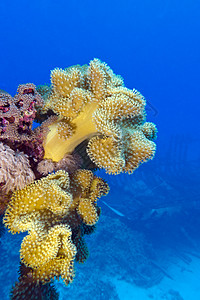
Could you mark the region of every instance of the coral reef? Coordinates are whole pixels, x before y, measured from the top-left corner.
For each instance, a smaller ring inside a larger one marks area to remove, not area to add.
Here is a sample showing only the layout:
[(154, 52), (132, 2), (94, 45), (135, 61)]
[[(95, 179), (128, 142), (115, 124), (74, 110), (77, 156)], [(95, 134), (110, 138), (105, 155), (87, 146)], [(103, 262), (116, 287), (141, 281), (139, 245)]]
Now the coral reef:
[(33, 121), (35, 119), (36, 111), (36, 106), (41, 106), (43, 103), (43, 99), (37, 91), (35, 85), (29, 83), (27, 84), (19, 85), (16, 95), (12, 98), (8, 93), (4, 92), (0, 92), (0, 130), (1, 134), (0, 139), (3, 140), (16, 140), (14, 141), (25, 139), (27, 134), (30, 134)]
[(104, 63), (97, 59), (93, 59), (88, 66), (74, 66), (64, 70), (56, 68), (51, 73), (51, 92), (41, 110), (44, 114), (51, 110), (59, 117), (49, 128), (50, 130), (44, 143), (45, 154), (45, 158), (55, 161), (59, 161), (67, 154), (71, 154), (79, 144), (85, 140), (88, 140), (87, 149), (88, 156), (95, 164), (98, 168), (103, 168), (109, 173), (117, 174), (121, 172), (125, 172), (132, 173), (141, 163), (153, 158), (156, 148), (155, 144), (152, 140), (156, 137), (157, 130), (154, 124), (150, 123), (145, 123), (145, 98), (137, 91), (128, 89), (124, 86), (122, 78), (114, 74), (112, 70)]
[[(4, 220), (5, 225), (13, 233), (28, 231), (28, 235), (23, 240), (21, 245), (20, 256), (22, 262), (27, 266), (32, 268), (32, 278), (34, 282), (40, 282), (44, 283), (49, 281), (55, 277), (61, 276), (67, 284), (73, 280), (74, 274), (74, 260), (78, 250), (77, 261), (84, 261), (87, 256), (87, 248), (83, 239), (84, 231), (83, 225), (95, 225), (99, 217), (99, 210), (97, 204), (97, 199), (108, 192), (108, 185), (101, 179), (93, 175), (92, 171), (86, 170), (79, 170), (74, 173), (71, 181), (68, 174), (64, 170), (60, 170), (30, 184), (23, 189), (13, 192), (12, 196), (5, 213)], [(75, 243), (72, 242), (72, 233)]]
[(149, 241), (147, 241), (144, 234), (129, 227), (124, 223), (122, 218), (118, 218), (108, 217), (105, 210), (104, 213), (101, 217), (94, 235), (91, 239), (88, 239), (88, 245), (90, 249), (96, 249), (91, 254), (86, 264), (82, 266), (77, 272), (76, 278), (73, 283), (67, 290), (58, 282), (56, 286), (64, 299), (117, 299), (122, 298), (117, 295), (116, 285), (119, 285), (117, 280), (128, 282), (134, 286), (136, 285), (146, 289), (160, 282), (164, 276), (160, 270), (151, 263), (157, 259), (157, 253)]
[(14, 97), (5, 92), (0, 92), (0, 141), (4, 144), (8, 146), (13, 150), (22, 152), (28, 156), (29, 162), (34, 172), (37, 165), (42, 159), (44, 155), (44, 151), (43, 144), (44, 137), (48, 130), (47, 126), (49, 125), (50, 121), (44, 122), (42, 126), (39, 127), (32, 131), (32, 125), (34, 120), (36, 116), (36, 108), (37, 108), (43, 105), (43, 100), (40, 94), (36, 90), (35, 84), (28, 83), (28, 84), (19, 85), (17, 93)]
[(35, 177), (35, 176), (30, 166), (28, 156), (24, 154), (24, 153), (17, 150), (18, 151), (13, 151), (9, 146), (5, 145), (1, 142), (0, 145), (0, 163), (1, 165), (0, 174), (1, 190), (6, 194), (15, 190), (24, 188), (26, 185), (34, 181)]
[[(45, 289), (41, 286), (46, 285), (46, 291), (51, 290), (49, 282), (55, 278), (61, 277), (66, 284), (70, 283), (75, 276), (74, 261), (82, 263), (87, 259), (89, 252), (84, 236), (93, 233), (99, 218), (101, 210), (98, 204), (100, 198), (108, 194), (109, 186), (105, 181), (94, 174), (96, 168), (103, 168), (109, 174), (118, 174), (123, 172), (132, 173), (142, 163), (154, 157), (156, 146), (153, 141), (158, 133), (154, 123), (146, 122), (145, 103), (144, 97), (137, 90), (130, 90), (125, 87), (122, 78), (114, 73), (106, 64), (95, 58), (87, 65), (82, 66), (76, 65), (63, 70), (56, 68), (51, 73), (51, 85), (35, 87), (32, 83), (20, 85), (14, 97), (3, 91), (0, 92), (0, 212), (3, 217), (3, 222), (12, 234), (23, 232), (28, 232), (21, 243), (20, 258), (23, 268), (23, 272), (12, 291), (12, 299), (19, 299), (28, 293), (40, 297)], [(32, 127), (34, 119), (41, 124), (33, 130)]]
[(58, 224), (62, 217), (66, 214), (72, 200), (71, 194), (66, 191), (69, 186), (69, 176), (63, 171), (58, 171), (57, 173), (49, 175), (27, 186), (26, 188), (13, 193), (12, 197), (5, 214), (4, 221), (9, 229), (14, 233), (18, 232), (29, 231), (29, 234), (23, 240), (20, 253), (21, 261), (33, 268), (33, 272), (32, 276), (35, 281), (45, 282), (57, 275), (62, 277), (66, 280), (70, 281), (73, 276), (73, 261), (77, 250), (71, 241), (71, 229), (63, 224)]

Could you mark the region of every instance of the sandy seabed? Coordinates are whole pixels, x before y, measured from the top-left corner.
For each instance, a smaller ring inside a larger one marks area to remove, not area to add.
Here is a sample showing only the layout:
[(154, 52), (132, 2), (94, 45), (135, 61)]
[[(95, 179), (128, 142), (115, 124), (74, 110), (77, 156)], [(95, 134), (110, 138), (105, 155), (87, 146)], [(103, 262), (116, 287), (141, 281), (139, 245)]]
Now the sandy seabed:
[(172, 276), (173, 280), (166, 277), (157, 285), (147, 289), (137, 287), (124, 281), (115, 279), (113, 282), (116, 286), (117, 293), (120, 299), (121, 300), (151, 300), (149, 299), (158, 300), (200, 300), (200, 259), (192, 257), (192, 260), (190, 264), (182, 262), (182, 261), (170, 268), (170, 275)]

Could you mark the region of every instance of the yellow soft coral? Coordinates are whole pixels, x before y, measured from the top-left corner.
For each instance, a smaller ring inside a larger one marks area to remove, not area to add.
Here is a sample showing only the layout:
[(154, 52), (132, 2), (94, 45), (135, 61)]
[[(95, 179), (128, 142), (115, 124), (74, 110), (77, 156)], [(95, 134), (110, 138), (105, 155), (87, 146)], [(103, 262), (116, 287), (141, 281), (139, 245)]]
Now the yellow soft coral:
[[(152, 158), (156, 148), (153, 142), (149, 143), (149, 139), (152, 141), (156, 136), (156, 130), (155, 126), (149, 126), (150, 123), (145, 123), (145, 100), (141, 94), (135, 90), (130, 90), (124, 87), (122, 78), (115, 75), (111, 69), (104, 63), (97, 59), (90, 62), (88, 67), (75, 66), (64, 70), (60, 69), (53, 70), (51, 74), (52, 92), (43, 109), (45, 113), (49, 109), (54, 111), (58, 116), (58, 120), (48, 127), (50, 130), (44, 143), (45, 154), (45, 158), (50, 159), (56, 162), (62, 159), (64, 155), (72, 153), (76, 147), (85, 140), (89, 141), (87, 148), (87, 152), (92, 162), (100, 168), (104, 168), (109, 173), (119, 174), (121, 172), (132, 173), (139, 164)], [(144, 153), (141, 151), (136, 165), (133, 153), (135, 150), (131, 148), (134, 143), (133, 138), (136, 131), (142, 131), (143, 139), (140, 136), (141, 146), (149, 150)], [(126, 143), (126, 139), (133, 141)], [(130, 162), (133, 157), (134, 161)]]
[(107, 194), (109, 190), (108, 185), (100, 177), (94, 176), (92, 172), (88, 170), (79, 170), (74, 173), (72, 180), (72, 184), (71, 188), (74, 195), (72, 204), (70, 207), (70, 211), (76, 211), (86, 225), (93, 225), (97, 222), (99, 217), (99, 213), (97, 205), (97, 200), (102, 196)]
[(92, 202), (88, 199), (81, 198), (78, 205), (77, 210), (79, 214), (82, 218), (85, 224), (86, 223), (88, 225), (95, 225), (98, 220), (98, 214), (95, 207)]
[(48, 230), (44, 236), (44, 231), (41, 237), (39, 232), (31, 229), (29, 235), (25, 237), (22, 243), (20, 253), (20, 257), (22, 262), (33, 269), (33, 274), (32, 274), (34, 281), (45, 283), (56, 277), (58, 278), (60, 276), (67, 284), (73, 280), (74, 274), (74, 261), (76, 253), (76, 249), (75, 245), (71, 242), (71, 230), (69, 226), (61, 225), (55, 225)]
[(10, 204), (9, 204), (4, 217), (4, 221), (7, 227), (14, 233), (22, 231), (26, 231), (29, 225), (30, 220), (36, 212), (44, 210), (44, 213), (49, 212), (54, 214), (59, 217), (65, 215), (72, 201), (72, 195), (66, 190), (69, 186), (69, 179), (68, 174), (64, 171), (59, 171), (54, 174), (49, 175), (38, 180), (31, 184), (26, 186), (24, 189), (16, 191), (12, 196)]
[(68, 282), (74, 277), (73, 264), (76, 253), (76, 249), (71, 240), (71, 228), (67, 225), (61, 224), (62, 219), (67, 213), (72, 202), (72, 196), (69, 192), (69, 175), (64, 171), (59, 171), (54, 174), (49, 175), (25, 187), (24, 189), (14, 192), (10, 202), (5, 213), (4, 220), (5, 225), (9, 228), (12, 233), (27, 231), (30, 233), (23, 239), (20, 252), (21, 260), (26, 266), (33, 268), (33, 276), (35, 281), (45, 282), (54, 278), (54, 276), (61, 277)]
[[(103, 168), (109, 173), (118, 174), (122, 172), (132, 173), (140, 164), (153, 158), (156, 148), (154, 141), (158, 132), (154, 123), (145, 122), (146, 117), (145, 108), (146, 101), (141, 94), (135, 90), (130, 90), (124, 87), (123, 80), (120, 76), (115, 75), (109, 67), (98, 59), (94, 59), (87, 65), (81, 66), (77, 65), (63, 70), (57, 68), (51, 72), (51, 87), (39, 88), (44, 97), (45, 105), (38, 110), (38, 119), (45, 120), (49, 115), (53, 115), (45, 121), (45, 133), (41, 136), (45, 153), (42, 161), (37, 165), (36, 178), (51, 172), (58, 171), (33, 182), (34, 178), (20, 186), (20, 190), (9, 190), (14, 192), (9, 194), (8, 204), (4, 218), (4, 223), (12, 233), (29, 231), (27, 235), (22, 241), (20, 253), (21, 262), (27, 267), (31, 269), (29, 273), (31, 280), (35, 283), (45, 283), (56, 277), (61, 277), (67, 285), (74, 278), (74, 261), (84, 262), (88, 255), (88, 250), (83, 237), (85, 233), (91, 233), (94, 229), (100, 214), (100, 209), (97, 204), (97, 200), (102, 196), (107, 194), (109, 190), (108, 184), (100, 178), (94, 175), (92, 171), (78, 168), (96, 167)], [(76, 165), (71, 157), (78, 157)], [(63, 170), (69, 170), (69, 174)]]
[[(83, 241), (82, 235), (79, 237), (80, 227), (83, 223), (87, 225), (93, 225), (98, 221), (99, 215), (99, 210), (97, 206), (97, 199), (108, 192), (109, 187), (101, 178), (94, 176), (92, 172), (88, 170), (77, 170), (71, 177), (64, 171), (58, 171), (47, 176), (28, 185), (23, 189), (14, 192), (8, 205), (4, 218), (4, 223), (10, 230), (13, 233), (28, 231), (28, 235), (23, 240), (21, 245), (20, 256), (22, 262), (28, 267), (32, 268), (32, 278), (34, 282), (40, 282), (44, 283), (60, 276), (67, 284), (74, 279), (74, 262), (77, 252), (76, 247), (72, 240), (72, 230), (76, 244), (80, 247), (82, 243), (78, 243), (79, 238)], [(80, 257), (81, 251), (78, 248)]]

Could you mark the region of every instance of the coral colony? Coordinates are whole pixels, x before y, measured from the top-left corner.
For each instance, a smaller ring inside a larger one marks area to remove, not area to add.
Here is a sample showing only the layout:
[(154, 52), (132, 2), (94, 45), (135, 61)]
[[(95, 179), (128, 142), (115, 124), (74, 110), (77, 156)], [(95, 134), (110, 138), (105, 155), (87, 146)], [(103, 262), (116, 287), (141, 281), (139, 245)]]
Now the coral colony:
[[(98, 59), (93, 59), (89, 65), (78, 65), (63, 69), (56, 68), (51, 73), (51, 85), (36, 87), (31, 83), (19, 85), (16, 96), (12, 97), (4, 91), (0, 91), (0, 213), (4, 215), (3, 222), (12, 234), (23, 232), (28, 232), (21, 243), (20, 256), (21, 264), (19, 281), (12, 290), (13, 299), (21, 299), (26, 298), (26, 293), (32, 293), (37, 296), (37, 290), (45, 286), (49, 293), (47, 286), (52, 279), (61, 277), (67, 285), (74, 279), (74, 261), (83, 263), (88, 258), (88, 250), (83, 236), (93, 232), (100, 215), (100, 209), (98, 205), (99, 198), (107, 194), (109, 190), (108, 184), (102, 179), (94, 175), (96, 168), (104, 169), (108, 174), (132, 173), (142, 163), (154, 157), (156, 146), (153, 141), (156, 137), (157, 131), (156, 127), (153, 123), (145, 122), (145, 99), (138, 91), (127, 89), (124, 85), (122, 77), (115, 75), (109, 67)], [(33, 121), (41, 123), (38, 127), (32, 130)]]

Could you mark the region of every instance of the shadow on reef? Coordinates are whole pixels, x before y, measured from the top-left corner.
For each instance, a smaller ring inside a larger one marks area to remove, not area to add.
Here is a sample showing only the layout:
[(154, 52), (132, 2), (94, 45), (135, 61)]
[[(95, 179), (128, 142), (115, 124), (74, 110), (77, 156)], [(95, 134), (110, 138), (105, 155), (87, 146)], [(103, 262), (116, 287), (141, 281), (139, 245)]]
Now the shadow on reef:
[(26, 267), (25, 265), (21, 263), (20, 265), (18, 282), (13, 287), (10, 294), (10, 299), (12, 300), (16, 300), (27, 299), (27, 295), (29, 300), (58, 300), (59, 296), (54, 287), (51, 283), (48, 283), (44, 285), (40, 283), (36, 283), (32, 282), (30, 275), (31, 273), (31, 268)]
[[(3, 217), (4, 216), (0, 215), (0, 239), (1, 239), (1, 237), (4, 233), (5, 232), (5, 228), (3, 222)], [(0, 240), (0, 241), (1, 241), (1, 240)]]

